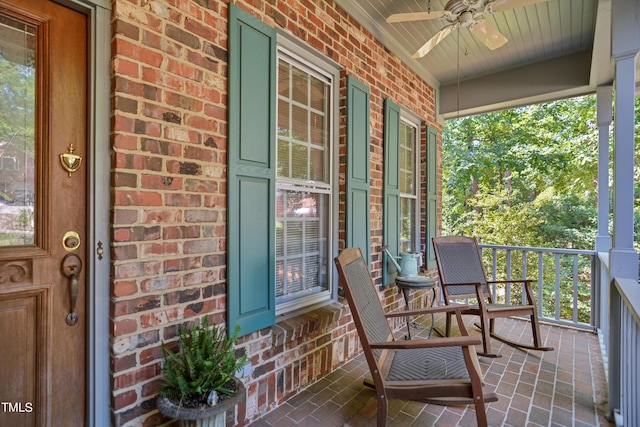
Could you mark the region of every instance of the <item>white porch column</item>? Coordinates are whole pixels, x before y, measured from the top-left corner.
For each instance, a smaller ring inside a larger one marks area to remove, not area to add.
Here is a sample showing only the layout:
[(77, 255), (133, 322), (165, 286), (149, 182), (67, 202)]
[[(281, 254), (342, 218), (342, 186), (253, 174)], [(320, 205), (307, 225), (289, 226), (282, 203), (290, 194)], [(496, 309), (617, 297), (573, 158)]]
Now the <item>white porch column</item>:
[[(598, 172), (597, 185), (598, 189), (597, 208), (597, 217), (598, 231), (595, 241), (595, 250), (599, 253), (604, 252), (608, 253), (612, 245), (612, 240), (609, 228), (610, 213), (609, 172), (610, 126), (612, 122), (612, 85), (598, 87), (596, 93), (597, 109), (596, 113), (598, 130)], [(595, 263), (597, 270), (593, 272), (598, 282), (595, 290), (597, 294), (594, 299), (595, 305), (592, 309), (593, 321), (603, 339), (603, 343), (608, 353), (610, 283), (608, 265), (606, 267), (599, 261)]]
[(622, 278), (638, 279), (638, 255), (633, 248), (634, 232), (634, 105), (635, 99), (635, 66), (637, 54), (640, 49), (640, 23), (638, 19), (639, 7), (635, 0), (613, 0), (612, 5), (612, 55), (615, 62), (615, 116), (613, 180), (613, 245), (610, 254), (611, 279)]
[(624, 278), (638, 282), (638, 255), (633, 248), (634, 230), (634, 114), (635, 88), (635, 64), (640, 45), (640, 6), (636, 0), (612, 0), (612, 54), (615, 64), (614, 88), (615, 92), (614, 124), (613, 181), (613, 246), (610, 251), (610, 279), (612, 284), (610, 293), (609, 342), (608, 354), (609, 366), (609, 415), (614, 416), (618, 411), (625, 412), (622, 388), (630, 378), (622, 378), (623, 342), (625, 338), (622, 329), (622, 299), (613, 284), (613, 280)]
[(612, 86), (608, 85), (598, 87), (596, 92), (597, 110), (598, 142), (598, 177), (597, 181), (598, 189), (597, 216), (598, 226), (598, 232), (595, 242), (595, 248), (597, 252), (607, 252), (611, 249), (612, 241), (609, 229), (609, 205), (610, 201), (609, 192), (609, 147), (610, 127), (612, 120)]

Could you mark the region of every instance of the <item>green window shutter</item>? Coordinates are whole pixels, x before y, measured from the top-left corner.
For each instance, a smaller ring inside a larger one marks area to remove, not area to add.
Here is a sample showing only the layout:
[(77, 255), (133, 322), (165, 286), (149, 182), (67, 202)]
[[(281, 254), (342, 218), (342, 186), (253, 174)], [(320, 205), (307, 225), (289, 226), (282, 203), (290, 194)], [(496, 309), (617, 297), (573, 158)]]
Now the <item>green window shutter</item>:
[(276, 58), (276, 35), (275, 30), (232, 4), (229, 4), (229, 119), (227, 215), (228, 234), (227, 247), (227, 305), (229, 331), (239, 324), (241, 336), (272, 325), (275, 321), (275, 134)]
[[(400, 107), (386, 98), (384, 108), (384, 184), (383, 225), (383, 245), (388, 246), (389, 252), (396, 257), (399, 252), (400, 229), (399, 224), (400, 197), (399, 184), (399, 148), (400, 126)], [(387, 285), (394, 282), (397, 274), (396, 269), (387, 255), (383, 254), (383, 284)]]
[(370, 99), (369, 88), (352, 77), (347, 76), (347, 163), (346, 190), (346, 247), (360, 247), (366, 262), (370, 263), (370, 210), (369, 205), (370, 195), (369, 137), (370, 133), (369, 124), (369, 107)]
[(426, 142), (427, 146), (426, 173), (426, 219), (425, 223), (426, 227), (426, 257), (425, 264), (427, 269), (436, 268), (436, 263), (435, 255), (432, 243), (432, 238), (437, 236), (437, 136), (437, 130), (431, 126), (427, 126), (427, 137)]

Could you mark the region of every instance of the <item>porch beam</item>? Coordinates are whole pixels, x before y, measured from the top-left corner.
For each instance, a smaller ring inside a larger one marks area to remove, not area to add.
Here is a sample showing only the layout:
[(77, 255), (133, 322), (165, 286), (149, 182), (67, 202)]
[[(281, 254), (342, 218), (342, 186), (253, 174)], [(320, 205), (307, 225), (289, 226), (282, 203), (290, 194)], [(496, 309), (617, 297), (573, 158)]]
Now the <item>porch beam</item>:
[(593, 93), (593, 88), (590, 84), (590, 75), (592, 55), (591, 49), (563, 56), (468, 80), (446, 84), (440, 87), (440, 99), (439, 114), (446, 119), (504, 109)]

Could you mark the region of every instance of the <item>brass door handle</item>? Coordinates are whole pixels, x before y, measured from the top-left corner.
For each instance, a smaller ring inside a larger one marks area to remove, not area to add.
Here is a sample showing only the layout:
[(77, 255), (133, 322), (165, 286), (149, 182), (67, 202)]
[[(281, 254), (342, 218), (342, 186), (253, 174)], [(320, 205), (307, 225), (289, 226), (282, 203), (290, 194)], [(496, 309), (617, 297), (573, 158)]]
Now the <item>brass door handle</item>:
[(76, 304), (79, 290), (78, 277), (82, 269), (82, 262), (78, 255), (69, 252), (63, 259), (61, 265), (61, 271), (64, 276), (70, 279), (70, 289), (71, 309), (66, 318), (66, 322), (70, 327), (76, 324), (78, 320), (78, 314), (76, 311)]

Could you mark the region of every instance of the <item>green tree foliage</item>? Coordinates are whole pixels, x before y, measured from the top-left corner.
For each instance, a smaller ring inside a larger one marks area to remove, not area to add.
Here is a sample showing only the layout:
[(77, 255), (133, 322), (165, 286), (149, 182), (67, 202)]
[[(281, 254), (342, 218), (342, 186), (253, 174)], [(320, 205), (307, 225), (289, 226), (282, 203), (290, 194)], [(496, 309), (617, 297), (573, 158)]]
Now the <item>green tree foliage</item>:
[[(609, 188), (597, 189), (598, 132), (595, 114), (595, 96), (586, 96), (452, 120), (446, 123), (443, 138), (443, 233), (477, 236), (482, 243), (501, 245), (558, 248), (593, 249), (597, 230), (597, 198), (599, 192), (608, 192)], [(555, 317), (555, 302), (560, 306), (560, 318), (571, 320), (575, 304), (580, 322), (589, 322), (591, 265), (589, 257), (569, 255), (543, 257), (541, 272), (537, 256), (511, 260), (512, 277), (522, 277), (522, 265), (526, 260), (527, 278), (541, 277), (544, 316)], [(484, 251), (486, 265), (497, 265), (497, 276), (506, 274), (506, 251)], [(635, 180), (640, 182), (640, 100), (636, 98), (635, 166)], [(635, 187), (635, 234), (636, 250), (640, 247), (640, 186)], [(573, 290), (576, 277), (578, 291), (574, 302)], [(515, 291), (510, 297), (517, 300), (522, 296)], [(554, 276), (557, 268), (560, 272), (559, 279)]]
[(505, 245), (592, 248), (597, 228), (596, 220), (597, 132), (594, 95), (580, 98), (568, 99), (452, 120), (446, 123), (443, 138), (443, 233), (448, 234), (464, 234), (478, 236), (482, 242)]

